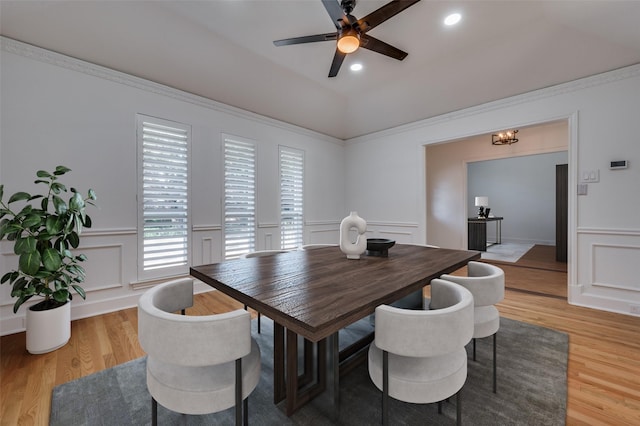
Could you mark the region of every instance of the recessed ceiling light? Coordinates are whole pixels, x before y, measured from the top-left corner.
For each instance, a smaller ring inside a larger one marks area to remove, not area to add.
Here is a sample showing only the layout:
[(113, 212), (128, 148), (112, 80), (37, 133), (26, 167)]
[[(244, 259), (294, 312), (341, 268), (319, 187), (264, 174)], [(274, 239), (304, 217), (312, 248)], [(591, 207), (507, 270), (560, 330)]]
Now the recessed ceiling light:
[(444, 19), (444, 24), (450, 26), (457, 24), (461, 19), (461, 15), (458, 13), (454, 13), (449, 15)]
[(350, 68), (352, 71), (359, 71), (363, 69), (363, 68), (362, 64), (358, 63), (355, 63), (351, 65)]

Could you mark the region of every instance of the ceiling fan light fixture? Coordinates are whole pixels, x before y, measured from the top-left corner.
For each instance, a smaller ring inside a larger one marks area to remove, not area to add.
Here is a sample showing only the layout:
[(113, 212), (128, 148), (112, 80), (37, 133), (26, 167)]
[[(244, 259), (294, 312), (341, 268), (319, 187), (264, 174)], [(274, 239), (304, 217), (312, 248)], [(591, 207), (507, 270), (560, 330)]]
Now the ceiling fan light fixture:
[(392, 0), (360, 19), (351, 14), (358, 0), (321, 0), (323, 5), (336, 29), (335, 32), (282, 39), (273, 41), (275, 46), (280, 46), (329, 41), (333, 41), (336, 47), (328, 74), (329, 78), (336, 77), (345, 59), (346, 55), (355, 52), (361, 47), (370, 51), (401, 61), (409, 54), (397, 48), (373, 37), (367, 35), (367, 32), (419, 2), (421, 0)]
[(356, 31), (350, 30), (350, 31), (343, 33), (339, 38), (337, 42), (337, 48), (343, 53), (347, 54), (355, 52), (360, 46), (360, 39), (359, 35)]

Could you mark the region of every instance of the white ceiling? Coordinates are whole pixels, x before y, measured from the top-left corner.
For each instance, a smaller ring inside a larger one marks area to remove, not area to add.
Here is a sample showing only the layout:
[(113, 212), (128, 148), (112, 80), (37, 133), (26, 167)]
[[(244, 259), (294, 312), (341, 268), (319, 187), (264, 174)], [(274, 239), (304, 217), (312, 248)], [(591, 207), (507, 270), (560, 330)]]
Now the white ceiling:
[[(362, 49), (348, 56), (336, 78), (327, 78), (335, 47), (335, 41), (280, 47), (273, 46), (272, 40), (335, 31), (334, 26), (320, 0), (106, 1), (0, 1), (0, 31), (1, 35), (147, 79), (342, 139), (350, 138), (640, 62), (640, 1), (437, 1), (423, 0), (370, 31), (370, 35), (410, 53), (402, 62)], [(359, 19), (386, 3), (379, 0), (359, 0), (353, 13)], [(453, 10), (462, 13), (462, 21), (455, 27), (444, 27), (441, 20)], [(361, 61), (365, 69), (357, 74), (349, 70), (350, 63)]]

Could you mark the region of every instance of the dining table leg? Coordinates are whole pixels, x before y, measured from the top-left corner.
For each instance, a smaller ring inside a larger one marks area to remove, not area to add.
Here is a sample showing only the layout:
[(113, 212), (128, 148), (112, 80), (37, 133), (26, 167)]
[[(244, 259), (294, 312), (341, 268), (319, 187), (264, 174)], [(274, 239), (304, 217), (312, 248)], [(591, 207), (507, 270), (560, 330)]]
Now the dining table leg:
[(339, 409), (339, 384), (340, 372), (339, 345), (338, 332), (316, 343), (317, 349), (314, 358), (313, 343), (304, 339), (303, 374), (299, 374), (298, 352), (299, 346), (298, 335), (274, 322), (274, 401), (275, 405), (285, 400), (285, 412), (289, 417), (303, 405), (315, 399), (314, 404), (325, 411), (331, 417), (337, 420)]
[(287, 329), (286, 338), (286, 413), (288, 417), (296, 411), (299, 406), (298, 399), (298, 364), (297, 360), (298, 356), (298, 338), (297, 334)]
[(327, 338), (327, 355), (326, 360), (327, 366), (326, 370), (327, 380), (326, 393), (328, 400), (328, 410), (333, 420), (337, 421), (339, 413), (340, 404), (339, 397), (340, 368), (339, 351), (339, 333), (337, 332)]
[(274, 342), (273, 346), (274, 356), (274, 404), (277, 404), (286, 398), (285, 361), (285, 353), (284, 330), (283, 326), (274, 322)]
[[(317, 344), (317, 356), (315, 360), (317, 367), (317, 374), (313, 383), (301, 383), (300, 379), (306, 375), (299, 376), (298, 371), (298, 335), (290, 330), (286, 330), (285, 356), (286, 384), (286, 413), (289, 417), (301, 407), (325, 391), (327, 382), (327, 344), (326, 339), (320, 340)], [(305, 365), (304, 369), (306, 372), (307, 368)], [(307, 360), (307, 355), (303, 359)]]

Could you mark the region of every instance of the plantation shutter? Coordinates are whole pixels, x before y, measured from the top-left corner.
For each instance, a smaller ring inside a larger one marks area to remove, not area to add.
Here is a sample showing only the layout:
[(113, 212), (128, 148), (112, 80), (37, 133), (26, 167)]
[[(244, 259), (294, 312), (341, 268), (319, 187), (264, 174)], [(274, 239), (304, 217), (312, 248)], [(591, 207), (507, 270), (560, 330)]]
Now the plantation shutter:
[(225, 135), (224, 142), (224, 249), (226, 259), (236, 258), (243, 254), (255, 251), (256, 239), (256, 150), (254, 142), (240, 140)]
[(143, 277), (148, 278), (186, 273), (189, 260), (189, 151), (190, 127), (182, 124), (147, 117), (139, 116), (138, 125), (140, 177), (139, 201), (142, 212), (141, 216), (143, 241), (141, 251)]
[(280, 204), (281, 208), (280, 222), (281, 234), (281, 249), (296, 249), (303, 245), (304, 229), (303, 201), (304, 187), (304, 155), (303, 151), (298, 150), (281, 146), (279, 150), (280, 164), (280, 196), (281, 200)]

